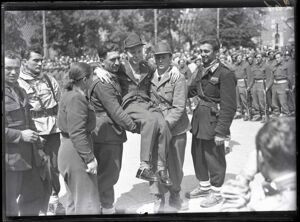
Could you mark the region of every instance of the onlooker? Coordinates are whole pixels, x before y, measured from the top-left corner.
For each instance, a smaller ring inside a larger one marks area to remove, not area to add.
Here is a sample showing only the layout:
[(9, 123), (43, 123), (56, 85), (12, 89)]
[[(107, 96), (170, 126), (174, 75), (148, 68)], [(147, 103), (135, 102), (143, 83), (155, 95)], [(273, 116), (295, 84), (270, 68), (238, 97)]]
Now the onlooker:
[(69, 75), (70, 81), (66, 87), (66, 92), (64, 93), (59, 105), (58, 121), (58, 125), (62, 132), (61, 143), (58, 154), (58, 165), (59, 171), (64, 178), (68, 192), (67, 195), (67, 202), (65, 205), (67, 215), (74, 214), (96, 214), (100, 213), (100, 206), (97, 181), (97, 161), (94, 155), (93, 148), (93, 144), (91, 132), (94, 130), (96, 123), (96, 119), (94, 109), (89, 103), (86, 96), (87, 91), (92, 82), (92, 69), (88, 64), (79, 62), (71, 65)]
[(46, 141), (43, 147), (43, 150), (49, 158), (51, 163), (51, 174), (45, 181), (45, 188), (48, 188), (45, 194), (45, 202), (43, 203), (44, 213), (51, 214), (55, 214), (58, 203), (58, 194), (60, 189), (59, 178), (59, 174), (57, 166), (57, 157), (60, 144), (60, 132), (57, 126), (57, 119), (58, 103), (60, 96), (60, 90), (57, 81), (52, 77), (47, 75), (42, 72), (42, 65), (43, 59), (41, 46), (35, 45), (22, 52), (22, 69), (18, 81), (20, 85), (26, 92), (28, 96), (28, 100), (31, 107), (30, 111), (36, 128), (39, 135)]
[(42, 181), (42, 175), (38, 172), (42, 172), (44, 163), (42, 158), (43, 152), (38, 144), (41, 141), (30, 115), (28, 99), (25, 91), (18, 84), (17, 80), (20, 73), (21, 60), (16, 53), (9, 51), (5, 51), (5, 99), (4, 97), (5, 105), (5, 182), (6, 216), (38, 216), (42, 208), (44, 193), (45, 192)]
[[(236, 179), (227, 181), (222, 190), (222, 195), (225, 199), (221, 209), (223, 211), (293, 211), (297, 209), (296, 200), (296, 161), (295, 118), (290, 118), (284, 117), (282, 118), (272, 119), (263, 126), (256, 135), (256, 152), (252, 153), (242, 173), (237, 176)], [(263, 176), (264, 180), (260, 181), (258, 176)]]

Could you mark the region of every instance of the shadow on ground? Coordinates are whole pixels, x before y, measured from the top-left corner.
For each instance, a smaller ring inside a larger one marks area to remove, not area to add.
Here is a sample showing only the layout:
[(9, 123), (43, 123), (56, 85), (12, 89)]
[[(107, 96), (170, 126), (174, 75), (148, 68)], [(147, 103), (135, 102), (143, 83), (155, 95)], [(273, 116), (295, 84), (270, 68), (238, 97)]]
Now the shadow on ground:
[[(124, 213), (137, 214), (153, 213), (149, 207), (152, 208), (155, 199), (153, 195), (150, 194), (149, 183), (144, 181), (143, 183), (135, 184), (130, 191), (122, 194), (117, 200), (115, 205), (117, 213), (124, 214)], [(198, 181), (194, 175), (185, 175), (182, 182), (181, 198), (189, 202), (190, 202), (190, 206), (191, 210), (187, 212), (210, 212), (215, 210), (217, 213), (217, 208), (210, 209), (206, 209), (200, 208), (197, 200), (197, 206), (191, 206), (191, 204), (195, 205), (195, 200), (192, 201), (185, 198), (185, 193), (192, 190), (198, 186)], [(175, 209), (168, 206), (168, 200), (169, 196), (167, 193), (166, 198), (166, 203), (164, 212), (167, 213), (176, 212)], [(225, 181), (232, 179), (237, 175), (234, 174), (226, 174)], [(145, 206), (143, 210), (140, 209)]]

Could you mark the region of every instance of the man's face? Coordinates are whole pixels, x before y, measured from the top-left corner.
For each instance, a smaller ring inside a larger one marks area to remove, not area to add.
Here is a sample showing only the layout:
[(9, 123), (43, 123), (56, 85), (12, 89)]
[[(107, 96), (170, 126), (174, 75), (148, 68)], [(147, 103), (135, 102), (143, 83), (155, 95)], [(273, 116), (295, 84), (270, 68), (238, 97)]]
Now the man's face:
[(262, 55), (260, 54), (259, 53), (256, 57), (256, 63), (259, 64), (261, 63), (262, 59)]
[(104, 63), (105, 69), (106, 69), (111, 72), (114, 73), (115, 73), (119, 70), (120, 64), (120, 56), (118, 52), (109, 52), (107, 55), (105, 61), (104, 59)]
[(127, 50), (127, 54), (130, 62), (134, 63), (132, 64), (138, 64), (142, 59), (143, 61), (143, 46), (141, 45), (137, 45), (139, 46), (135, 46), (131, 48), (128, 48)]
[(169, 54), (157, 54), (159, 55), (155, 55), (155, 60), (157, 67), (158, 70), (163, 73), (165, 71), (168, 69), (172, 61), (172, 56)]
[(207, 43), (200, 45), (200, 52), (204, 66), (209, 65), (214, 59), (215, 61), (216, 55), (216, 54), (213, 50), (213, 49), (212, 45), (211, 45)]
[(179, 62), (179, 66), (183, 68), (185, 65), (185, 61), (184, 60), (180, 60)]
[(253, 63), (253, 57), (249, 56), (251, 57), (248, 57), (248, 61), (250, 65), (251, 64)]
[(238, 56), (237, 57), (237, 63), (241, 63), (242, 61), (242, 56), (240, 55)]
[(19, 59), (14, 59), (6, 58), (5, 56), (5, 82), (7, 83), (14, 84), (16, 83), (19, 76), (20, 70), (20, 68), (21, 64)]
[(280, 54), (276, 54), (275, 57), (277, 64), (281, 63), (282, 61), (282, 56)]
[(29, 59), (25, 61), (25, 65), (29, 71), (33, 74), (38, 75), (40, 74), (42, 69), (42, 65), (43, 59), (41, 54), (34, 52), (30, 52), (30, 56)]

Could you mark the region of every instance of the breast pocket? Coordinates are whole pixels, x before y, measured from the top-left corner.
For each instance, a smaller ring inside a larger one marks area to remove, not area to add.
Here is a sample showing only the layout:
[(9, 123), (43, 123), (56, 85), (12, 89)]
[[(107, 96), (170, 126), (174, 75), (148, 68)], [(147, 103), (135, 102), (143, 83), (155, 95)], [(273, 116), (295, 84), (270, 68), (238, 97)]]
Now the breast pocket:
[(174, 88), (170, 86), (164, 88), (164, 93), (166, 98), (171, 101), (173, 97), (173, 94)]
[(218, 97), (220, 96), (219, 83), (218, 81), (209, 80), (205, 88), (205, 92), (204, 92), (207, 96), (214, 97)]

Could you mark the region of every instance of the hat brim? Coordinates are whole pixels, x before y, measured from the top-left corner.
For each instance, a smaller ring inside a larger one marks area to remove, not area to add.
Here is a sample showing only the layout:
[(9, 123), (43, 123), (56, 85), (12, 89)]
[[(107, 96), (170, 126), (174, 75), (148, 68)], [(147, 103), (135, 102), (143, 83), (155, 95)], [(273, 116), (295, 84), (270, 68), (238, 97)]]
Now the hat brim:
[(162, 51), (164, 52), (160, 52), (154, 53), (154, 55), (167, 54), (171, 54), (172, 56), (172, 53), (168, 51)]
[(135, 44), (134, 44), (127, 46), (124, 47), (125, 49), (132, 48), (136, 46), (145, 45), (145, 43), (137, 43)]

